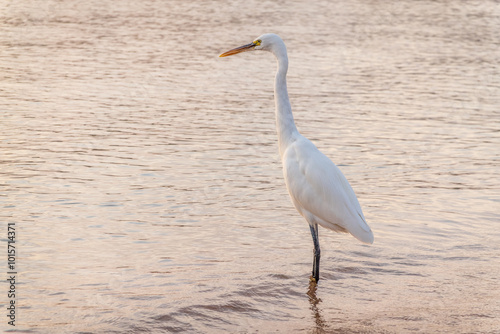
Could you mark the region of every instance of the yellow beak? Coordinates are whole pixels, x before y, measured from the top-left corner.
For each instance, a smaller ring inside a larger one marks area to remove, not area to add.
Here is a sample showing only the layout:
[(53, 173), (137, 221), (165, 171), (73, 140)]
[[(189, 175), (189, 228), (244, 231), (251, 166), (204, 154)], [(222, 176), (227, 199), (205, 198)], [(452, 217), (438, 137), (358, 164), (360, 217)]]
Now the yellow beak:
[(224, 57), (240, 53), (252, 50), (256, 45), (256, 44), (252, 42), (252, 43), (230, 50), (221, 54), (219, 57)]

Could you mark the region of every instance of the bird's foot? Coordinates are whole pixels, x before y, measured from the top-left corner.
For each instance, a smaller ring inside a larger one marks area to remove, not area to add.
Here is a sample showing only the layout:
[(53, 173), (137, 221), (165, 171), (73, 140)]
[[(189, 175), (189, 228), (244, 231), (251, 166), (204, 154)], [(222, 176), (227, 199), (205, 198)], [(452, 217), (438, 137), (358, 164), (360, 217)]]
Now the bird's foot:
[(310, 282), (313, 283), (317, 283), (317, 281), (315, 277), (311, 276), (310, 277)]

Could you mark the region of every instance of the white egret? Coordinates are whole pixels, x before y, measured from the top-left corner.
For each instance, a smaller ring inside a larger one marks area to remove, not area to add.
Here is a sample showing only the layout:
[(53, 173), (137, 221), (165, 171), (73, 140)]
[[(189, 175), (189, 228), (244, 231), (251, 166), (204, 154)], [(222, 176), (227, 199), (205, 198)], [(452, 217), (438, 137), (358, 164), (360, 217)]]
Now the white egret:
[(286, 77), (288, 66), (288, 60), (286, 46), (280, 37), (275, 34), (264, 34), (251, 43), (223, 53), (219, 57), (224, 57), (248, 51), (260, 50), (270, 52), (277, 58), (278, 68), (275, 80), (274, 96), (275, 100), (276, 122), (280, 155), (282, 160), (284, 177), (289, 194), (294, 205), (298, 211), (309, 223), (314, 245), (314, 260), (311, 281), (319, 282), (320, 247), (318, 236), (318, 225), (337, 232), (348, 232), (363, 243), (373, 244), (374, 236), (364, 217), (361, 207), (353, 190), (345, 177), (336, 165), (320, 151), (316, 147), (313, 143), (299, 133), (295, 125), (287, 90)]

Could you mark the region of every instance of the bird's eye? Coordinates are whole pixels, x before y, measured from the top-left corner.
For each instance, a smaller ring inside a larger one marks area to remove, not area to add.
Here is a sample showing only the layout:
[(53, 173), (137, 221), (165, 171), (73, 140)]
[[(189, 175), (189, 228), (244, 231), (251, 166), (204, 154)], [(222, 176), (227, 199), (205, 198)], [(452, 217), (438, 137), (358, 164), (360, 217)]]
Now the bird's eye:
[(260, 45), (262, 41), (260, 40), (255, 40), (253, 43), (257, 46), (259, 46)]

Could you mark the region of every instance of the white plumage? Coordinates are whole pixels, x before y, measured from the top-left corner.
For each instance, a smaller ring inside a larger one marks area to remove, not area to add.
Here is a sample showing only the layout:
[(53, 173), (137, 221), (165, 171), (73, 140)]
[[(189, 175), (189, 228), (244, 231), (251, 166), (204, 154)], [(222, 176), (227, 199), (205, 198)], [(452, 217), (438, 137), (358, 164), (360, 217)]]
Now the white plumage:
[(223, 57), (251, 50), (262, 50), (271, 52), (277, 58), (278, 66), (275, 82), (276, 123), (280, 155), (282, 160), (285, 182), (292, 201), (297, 210), (309, 223), (314, 244), (314, 256), (312, 280), (319, 281), (320, 250), (318, 236), (318, 224), (328, 229), (338, 232), (348, 232), (361, 241), (369, 244), (373, 243), (374, 237), (372, 232), (365, 219), (355, 193), (345, 177), (337, 166), (321, 152), (317, 148), (313, 143), (299, 133), (295, 125), (287, 91), (286, 76), (288, 65), (286, 46), (280, 37), (274, 34), (264, 34), (251, 43), (224, 53), (219, 56)]
[(283, 158), (283, 168), (285, 180), (292, 201), (299, 212), (311, 224), (317, 223), (326, 228), (339, 232), (348, 232), (364, 243), (373, 243), (373, 234), (366, 222), (359, 203), (353, 190), (345, 177), (336, 165), (321, 152), (317, 149), (315, 145), (306, 138), (301, 135), (286, 149)]

